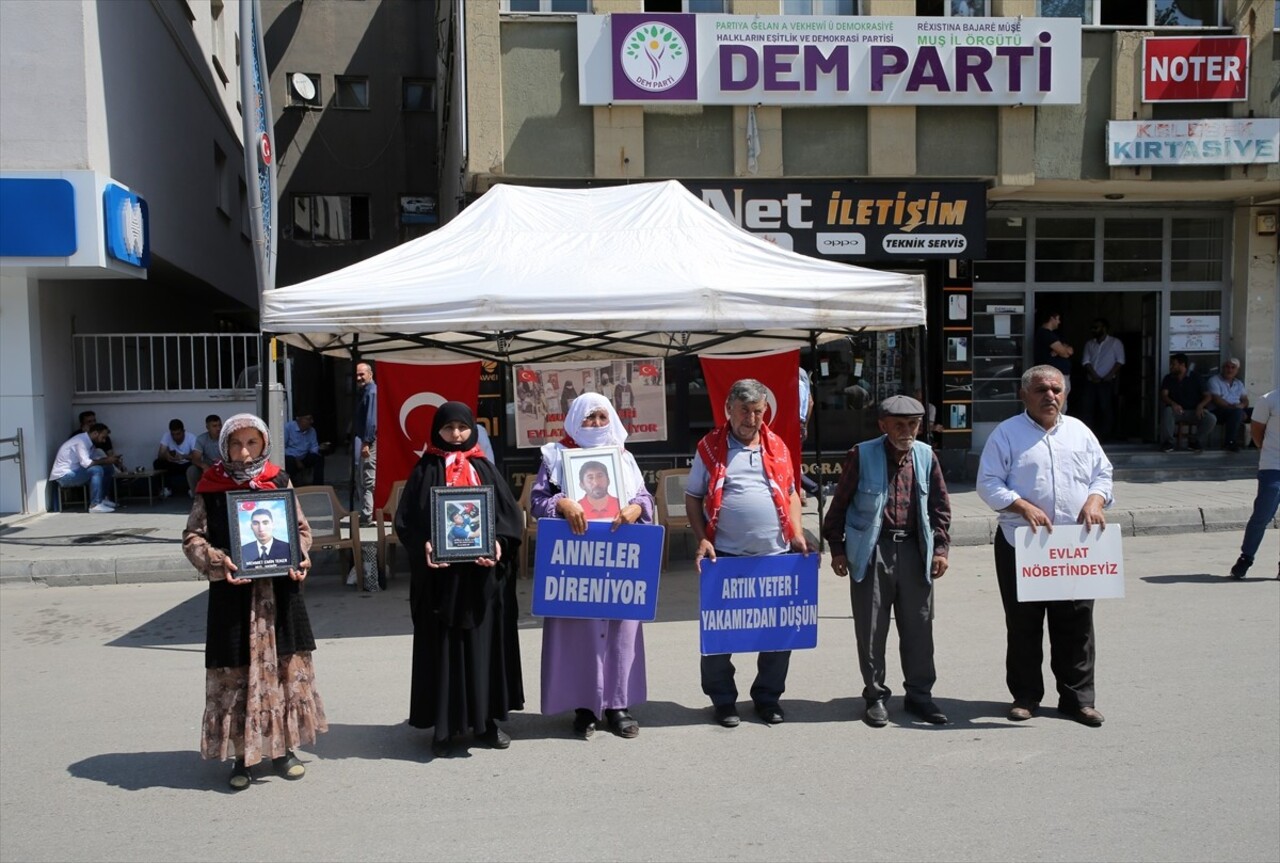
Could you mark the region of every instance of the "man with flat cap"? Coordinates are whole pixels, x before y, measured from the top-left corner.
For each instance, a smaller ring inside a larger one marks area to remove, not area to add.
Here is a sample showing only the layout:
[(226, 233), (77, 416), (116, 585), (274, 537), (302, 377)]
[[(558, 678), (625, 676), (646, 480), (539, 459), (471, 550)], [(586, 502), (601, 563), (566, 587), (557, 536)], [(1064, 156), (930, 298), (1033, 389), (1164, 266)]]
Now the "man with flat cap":
[(931, 724), (945, 724), (949, 720), (931, 698), (935, 677), (933, 630), (933, 581), (945, 573), (948, 563), (950, 504), (940, 465), (932, 448), (916, 439), (925, 410), (918, 400), (900, 394), (884, 400), (879, 408), (881, 437), (862, 442), (849, 451), (821, 533), (831, 546), (832, 570), (840, 577), (851, 575), (852, 610), (866, 709), (863, 720), (873, 728), (887, 725), (890, 690), (886, 685), (886, 649), (891, 610), (897, 622), (906, 711)]

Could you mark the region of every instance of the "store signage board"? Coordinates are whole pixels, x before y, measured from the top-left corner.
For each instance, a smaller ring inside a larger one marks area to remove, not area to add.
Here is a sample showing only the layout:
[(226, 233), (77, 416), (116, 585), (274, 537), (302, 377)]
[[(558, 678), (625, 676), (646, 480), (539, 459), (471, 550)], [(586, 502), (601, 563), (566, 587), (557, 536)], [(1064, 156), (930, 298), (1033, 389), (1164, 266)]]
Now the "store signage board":
[(1146, 37), (1143, 41), (1143, 102), (1159, 102), (1246, 101), (1248, 96), (1249, 41), (1247, 36)]
[(1107, 164), (1114, 166), (1165, 165), (1170, 166), (1276, 163), (1280, 160), (1280, 118), (1228, 118), (1230, 119), (1109, 121), (1107, 127)]
[(580, 105), (640, 104), (845, 105), (1005, 105), (1079, 104), (1081, 96), (1081, 21), (1077, 18), (925, 18), (905, 16), (744, 16), (705, 14), (618, 13), (577, 16)]

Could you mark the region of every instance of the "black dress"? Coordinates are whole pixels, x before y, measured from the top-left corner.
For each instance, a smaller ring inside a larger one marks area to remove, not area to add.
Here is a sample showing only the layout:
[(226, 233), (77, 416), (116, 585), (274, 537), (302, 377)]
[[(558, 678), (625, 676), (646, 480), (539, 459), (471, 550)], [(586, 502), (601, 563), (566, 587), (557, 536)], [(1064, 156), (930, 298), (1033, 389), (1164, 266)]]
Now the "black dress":
[(410, 566), (410, 606), (414, 629), (409, 725), (420, 728), (434, 728), (437, 740), (468, 731), (482, 735), (492, 720), (506, 720), (509, 711), (524, 709), (524, 697), (517, 625), (518, 612), (515, 583), (520, 535), (520, 510), (507, 485), (490, 462), (481, 458), (470, 459), (482, 484), (495, 487), (495, 533), (501, 545), (502, 559), (495, 568), (466, 563), (451, 563), (448, 568), (432, 569), (426, 566), (425, 543), (430, 540), (430, 488), (445, 486), (443, 458), (426, 452), (408, 478), (395, 518), (395, 530), (408, 555)]

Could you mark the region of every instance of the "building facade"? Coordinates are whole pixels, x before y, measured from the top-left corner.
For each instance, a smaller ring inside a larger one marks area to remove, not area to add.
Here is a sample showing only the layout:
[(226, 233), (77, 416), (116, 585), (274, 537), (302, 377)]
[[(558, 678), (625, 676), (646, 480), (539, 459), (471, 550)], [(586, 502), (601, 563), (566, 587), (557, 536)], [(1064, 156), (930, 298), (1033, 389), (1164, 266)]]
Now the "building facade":
[[(445, 219), (497, 182), (574, 186), (675, 178), (747, 229), (801, 251), (860, 265), (926, 273), (930, 308), (928, 332), (871, 335), (821, 347), (801, 360), (814, 370), (823, 450), (841, 452), (875, 427), (868, 405), (894, 392), (927, 391), (952, 465), (980, 446), (996, 423), (1017, 411), (1017, 378), (1031, 361), (1036, 311), (1056, 307), (1079, 360), (1093, 318), (1105, 317), (1128, 351), (1120, 403), (1120, 440), (1155, 442), (1157, 387), (1171, 353), (1183, 349), (1206, 375), (1228, 356), (1242, 357), (1247, 390), (1255, 396), (1275, 386), (1279, 340), (1276, 217), (1280, 202), (1275, 126), (1280, 115), (1280, 11), (1261, 0), (1111, 4), (1041, 0), (915, 3), (905, 0), (504, 0), (491, 3), (440, 4), (441, 28), (455, 43), (442, 57), (441, 212)], [(968, 199), (976, 185), (979, 197), (926, 254), (922, 228), (904, 227), (903, 206)], [(628, 67), (628, 40), (635, 31), (672, 39), (680, 48), (650, 63), (686, 62), (666, 81)], [(1228, 90), (1178, 90), (1202, 72)], [(688, 428), (710, 425), (710, 411), (693, 406)], [(855, 408), (848, 387), (858, 383), (871, 398)]]
[(254, 404), (241, 374), (256, 358), (256, 313), (258, 301), (249, 233), (241, 140), (238, 4), (231, 0), (34, 3), (4, 0), (0, 4), (0, 213), (4, 221), (0, 273), (0, 437), (22, 436), (22, 459), (0, 461), (0, 512), (43, 511), (48, 503), (45, 480), (57, 448), (76, 427), (78, 411), (90, 409), (112, 428), (114, 442), (130, 469), (149, 467), (170, 418), (180, 417), (193, 432), (202, 431), (205, 414)]

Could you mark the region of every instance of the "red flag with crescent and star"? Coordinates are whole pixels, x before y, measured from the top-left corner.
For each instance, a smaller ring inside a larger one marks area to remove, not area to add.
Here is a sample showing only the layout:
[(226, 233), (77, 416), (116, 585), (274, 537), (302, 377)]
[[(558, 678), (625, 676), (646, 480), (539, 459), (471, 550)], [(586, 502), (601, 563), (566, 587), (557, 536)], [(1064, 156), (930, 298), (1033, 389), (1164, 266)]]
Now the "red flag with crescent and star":
[(732, 384), (741, 379), (754, 378), (767, 387), (765, 422), (774, 433), (779, 435), (790, 451), (796, 478), (801, 476), (801, 447), (799, 405), (799, 350), (787, 350), (778, 352), (743, 355), (699, 355), (711, 407), (713, 421), (720, 425), (726, 421), (725, 402)]
[(481, 371), (481, 362), (411, 364), (380, 361), (376, 365), (378, 445), (374, 498), (376, 510), (385, 506), (395, 481), (407, 479), (428, 442), (436, 408), (448, 400), (466, 403), (475, 414), (478, 405)]

